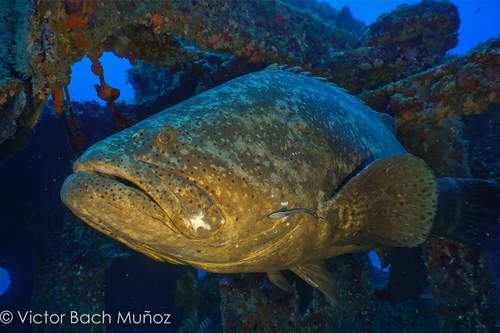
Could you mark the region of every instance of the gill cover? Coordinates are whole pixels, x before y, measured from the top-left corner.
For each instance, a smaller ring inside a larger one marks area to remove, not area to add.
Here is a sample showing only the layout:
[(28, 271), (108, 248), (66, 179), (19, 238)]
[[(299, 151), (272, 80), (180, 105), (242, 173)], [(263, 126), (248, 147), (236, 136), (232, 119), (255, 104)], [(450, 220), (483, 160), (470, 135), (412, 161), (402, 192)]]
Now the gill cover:
[(170, 217), (173, 224), (181, 234), (191, 239), (205, 239), (217, 233), (224, 225), (226, 220), (217, 207), (201, 189), (182, 179), (173, 177), (172, 182), (184, 190), (175, 194), (179, 201), (179, 205), (173, 205), (182, 208), (178, 211), (168, 211), (167, 213)]
[[(169, 173), (168, 178), (170, 190), (170, 205), (167, 205), (163, 208), (171, 220), (169, 226), (174, 226), (174, 231), (178, 231), (186, 237), (192, 239), (205, 239), (217, 233), (224, 225), (226, 220), (222, 214), (206, 193), (191, 182), (181, 177)], [(171, 128), (164, 128), (156, 134), (155, 139), (158, 146), (166, 150), (173, 146), (177, 139), (177, 134), (175, 130)]]

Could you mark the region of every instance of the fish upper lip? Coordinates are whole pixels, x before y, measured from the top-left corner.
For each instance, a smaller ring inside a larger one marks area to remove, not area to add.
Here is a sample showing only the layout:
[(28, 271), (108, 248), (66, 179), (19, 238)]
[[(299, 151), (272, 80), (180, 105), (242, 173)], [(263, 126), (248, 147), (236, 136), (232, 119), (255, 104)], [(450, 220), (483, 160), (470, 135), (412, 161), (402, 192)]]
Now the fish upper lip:
[[(73, 169), (74, 173), (81, 172), (111, 179), (142, 193), (162, 209), (168, 218), (165, 222), (175, 233), (180, 233), (173, 223), (171, 215), (173, 210), (179, 215), (182, 210), (182, 206), (176, 196), (169, 187), (164, 184), (156, 175), (147, 169), (143, 169), (139, 176), (135, 175), (126, 168), (99, 160), (83, 160), (75, 162)], [(153, 193), (147, 184), (154, 184), (163, 187), (163, 192), (167, 197), (172, 198), (167, 206), (157, 193)], [(141, 165), (143, 163), (132, 160), (131, 163)], [(141, 183), (140, 177), (144, 179)], [(177, 205), (173, 204), (177, 202)]]
[(114, 180), (123, 184), (126, 186), (134, 188), (138, 190), (147, 196), (151, 198), (152, 201), (155, 201), (147, 192), (145, 189), (135, 182), (128, 177), (129, 175), (113, 165), (98, 161), (77, 161), (74, 166), (74, 173), (81, 172), (91, 174), (102, 177)]

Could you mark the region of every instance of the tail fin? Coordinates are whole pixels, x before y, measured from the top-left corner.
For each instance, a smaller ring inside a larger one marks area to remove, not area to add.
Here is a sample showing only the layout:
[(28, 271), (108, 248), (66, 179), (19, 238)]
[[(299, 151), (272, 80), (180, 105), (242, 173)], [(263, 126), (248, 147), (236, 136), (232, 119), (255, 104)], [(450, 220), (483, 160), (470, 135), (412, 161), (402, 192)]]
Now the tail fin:
[(438, 208), (436, 219), (431, 232), (437, 235), (461, 242), (470, 244), (479, 245), (488, 250), (496, 249), (498, 242), (498, 238), (500, 234), (500, 185), (490, 181), (476, 179), (442, 178), (438, 178), (438, 187), (439, 191)]

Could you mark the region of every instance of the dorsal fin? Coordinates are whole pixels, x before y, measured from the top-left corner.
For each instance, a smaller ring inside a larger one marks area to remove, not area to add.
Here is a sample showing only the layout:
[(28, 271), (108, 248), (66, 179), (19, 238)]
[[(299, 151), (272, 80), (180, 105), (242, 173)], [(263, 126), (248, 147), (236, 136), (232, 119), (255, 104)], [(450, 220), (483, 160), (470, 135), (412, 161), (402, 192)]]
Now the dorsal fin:
[(394, 133), (396, 133), (396, 122), (394, 118), (387, 114), (378, 112), (375, 112), (377, 118), (383, 123)]
[(274, 63), (265, 68), (265, 70), (283, 70), (305, 76), (309, 76), (311, 78), (321, 82), (329, 83), (327, 78), (320, 76), (311, 76), (312, 73), (308, 71), (301, 72), (302, 68), (300, 66), (296, 66), (289, 68), (287, 68), (287, 64), (279, 65), (276, 63)]
[(303, 69), (299, 66), (293, 66), (295, 67), (288, 68), (285, 70), (290, 72), (297, 73), (299, 72)]

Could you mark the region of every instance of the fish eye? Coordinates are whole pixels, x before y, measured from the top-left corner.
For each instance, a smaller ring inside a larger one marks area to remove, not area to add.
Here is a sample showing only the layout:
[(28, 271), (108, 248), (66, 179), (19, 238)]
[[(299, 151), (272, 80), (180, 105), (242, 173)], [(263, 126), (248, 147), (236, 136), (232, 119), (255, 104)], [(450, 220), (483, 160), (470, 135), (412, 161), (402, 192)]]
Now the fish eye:
[(135, 140), (136, 140), (143, 136), (145, 132), (143, 129), (141, 129), (139, 130), (132, 135), (132, 139)]
[(157, 139), (160, 144), (165, 145), (170, 145), (174, 143), (176, 138), (176, 136), (175, 132), (171, 129), (166, 129), (158, 133)]

